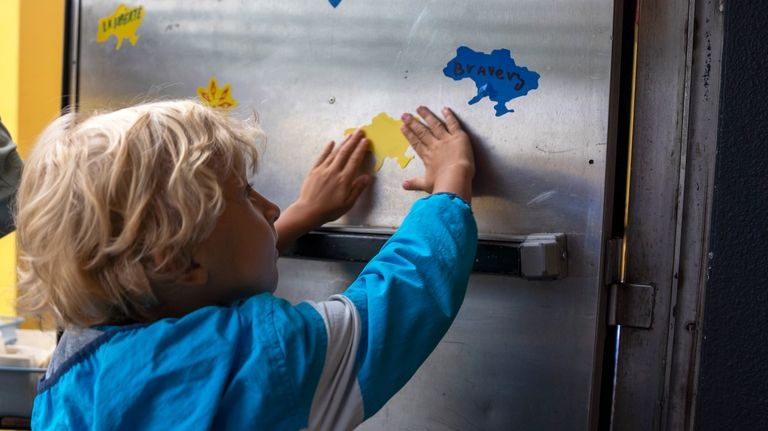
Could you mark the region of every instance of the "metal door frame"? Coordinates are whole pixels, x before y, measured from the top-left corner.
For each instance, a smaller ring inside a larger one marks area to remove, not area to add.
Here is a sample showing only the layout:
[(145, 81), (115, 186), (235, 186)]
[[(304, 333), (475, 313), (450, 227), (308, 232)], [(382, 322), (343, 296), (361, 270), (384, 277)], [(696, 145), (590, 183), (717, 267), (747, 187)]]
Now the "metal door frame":
[(686, 2), (670, 2), (663, 0), (640, 0), (637, 42), (635, 109), (629, 192), (628, 221), (626, 229), (625, 281), (653, 286), (652, 319), (650, 329), (620, 327), (617, 368), (612, 407), (612, 430), (693, 430), (693, 422), (704, 293), (716, 143), (722, 45), (724, 0), (690, 0)]

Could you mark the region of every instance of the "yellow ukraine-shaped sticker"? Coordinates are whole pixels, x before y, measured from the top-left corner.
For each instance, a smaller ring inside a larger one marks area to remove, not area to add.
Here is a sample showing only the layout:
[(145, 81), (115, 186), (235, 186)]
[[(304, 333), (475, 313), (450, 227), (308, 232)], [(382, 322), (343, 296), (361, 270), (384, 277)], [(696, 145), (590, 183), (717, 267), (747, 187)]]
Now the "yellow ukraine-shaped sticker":
[(102, 43), (106, 42), (112, 34), (117, 38), (116, 50), (120, 49), (123, 43), (124, 39), (128, 39), (132, 46), (136, 44), (140, 37), (136, 33), (144, 18), (145, 13), (143, 6), (133, 7), (129, 7), (124, 4), (120, 4), (112, 15), (99, 19), (97, 35), (97, 42)]
[[(404, 122), (395, 119), (383, 112), (373, 118), (372, 123), (361, 127), (366, 137), (370, 144), (370, 150), (373, 154), (375, 158), (375, 163), (374, 170), (379, 172), (384, 162), (385, 158), (395, 158), (401, 169), (404, 169), (414, 157), (404, 154), (410, 145), (400, 129)], [(357, 129), (351, 128), (344, 131), (346, 135), (354, 133)]]

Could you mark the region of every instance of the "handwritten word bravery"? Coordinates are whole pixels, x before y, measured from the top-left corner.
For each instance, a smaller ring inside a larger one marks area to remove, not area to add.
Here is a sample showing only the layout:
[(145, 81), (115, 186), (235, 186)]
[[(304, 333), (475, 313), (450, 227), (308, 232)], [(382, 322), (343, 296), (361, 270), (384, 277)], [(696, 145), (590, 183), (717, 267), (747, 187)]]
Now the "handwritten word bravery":
[(475, 82), (477, 89), (477, 94), (468, 102), (473, 105), (485, 97), (497, 102), (494, 109), (497, 117), (514, 110), (507, 108), (506, 103), (515, 98), (526, 95), (530, 91), (538, 88), (539, 74), (524, 67), (517, 66), (508, 49), (500, 49), (494, 50), (489, 54), (475, 51), (467, 47), (458, 47), (456, 57), (449, 61), (443, 71), (446, 76), (456, 80), (468, 78)]
[[(515, 82), (514, 89), (518, 91), (522, 89), (525, 84), (525, 82), (517, 72), (513, 72), (500, 68), (496, 68), (490, 64), (487, 68), (482, 65), (478, 65), (475, 72), (477, 76), (490, 76), (494, 76), (499, 79), (506, 79), (510, 81)], [(460, 62), (456, 61), (454, 63), (454, 73), (457, 77), (463, 75), (464, 73), (471, 74), (477, 65), (469, 64), (463, 66)]]

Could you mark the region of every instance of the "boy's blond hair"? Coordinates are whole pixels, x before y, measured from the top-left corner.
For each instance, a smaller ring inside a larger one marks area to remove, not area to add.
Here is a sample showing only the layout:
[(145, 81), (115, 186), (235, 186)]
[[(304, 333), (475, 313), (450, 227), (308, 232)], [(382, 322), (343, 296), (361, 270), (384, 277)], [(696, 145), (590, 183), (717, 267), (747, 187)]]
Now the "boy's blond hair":
[(224, 114), (191, 101), (168, 101), (140, 105), (82, 119), (74, 113), (64, 115), (55, 121), (42, 133), (25, 165), (17, 198), (17, 234), (19, 257), (20, 309), (39, 315), (51, 312), (61, 325), (89, 326), (108, 323), (146, 320), (150, 310), (157, 302), (151, 286), (158, 281), (168, 281), (192, 266), (192, 250), (209, 235), (225, 205), (221, 184), (231, 173), (243, 178), (257, 164), (256, 141), (264, 136), (255, 124), (236, 120)]

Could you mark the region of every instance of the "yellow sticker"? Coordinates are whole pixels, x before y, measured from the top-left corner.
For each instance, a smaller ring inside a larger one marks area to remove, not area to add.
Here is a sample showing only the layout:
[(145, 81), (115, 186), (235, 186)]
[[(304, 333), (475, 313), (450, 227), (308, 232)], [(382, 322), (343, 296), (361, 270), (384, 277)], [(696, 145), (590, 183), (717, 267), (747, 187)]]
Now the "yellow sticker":
[(209, 81), (208, 87), (198, 87), (197, 94), (202, 103), (215, 108), (230, 109), (236, 107), (239, 103), (232, 97), (231, 86), (229, 83), (220, 88), (214, 76)]
[[(376, 160), (374, 170), (379, 171), (383, 164), (385, 157), (395, 158), (401, 169), (404, 169), (415, 156), (408, 156), (404, 153), (410, 146), (407, 140), (403, 135), (400, 129), (404, 122), (395, 119), (383, 112), (373, 118), (372, 123), (362, 127), (366, 138), (370, 143), (370, 150), (374, 155)], [(344, 130), (346, 135), (353, 134), (356, 130), (355, 128)]]
[(124, 39), (128, 39), (131, 45), (136, 45), (140, 37), (136, 33), (139, 27), (142, 23), (145, 15), (143, 6), (133, 7), (129, 7), (124, 4), (120, 4), (112, 15), (105, 17), (99, 19), (99, 23), (97, 35), (97, 42), (102, 43), (107, 41), (112, 34), (117, 38), (116, 50), (120, 49), (123, 43)]

